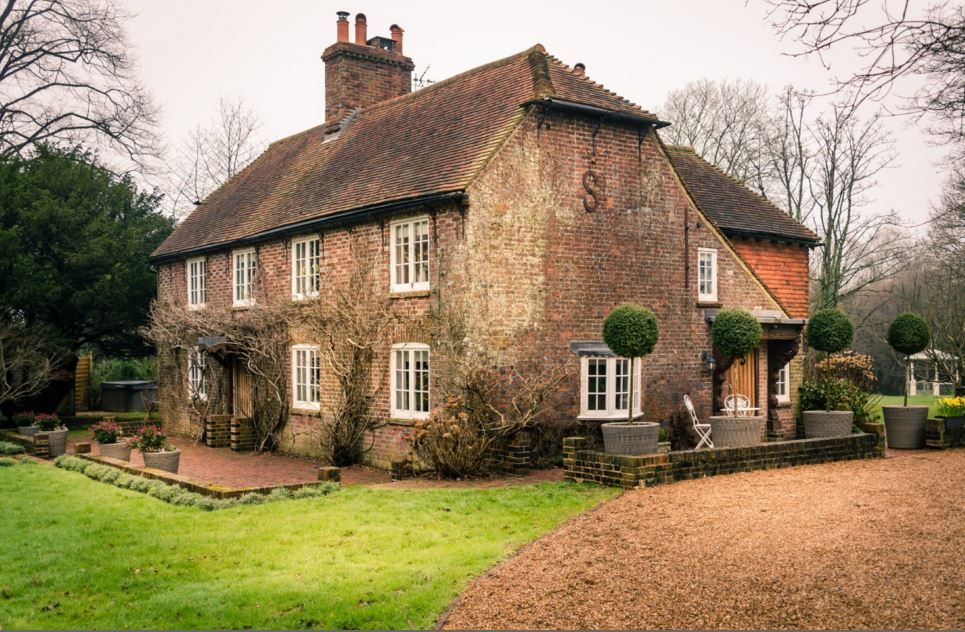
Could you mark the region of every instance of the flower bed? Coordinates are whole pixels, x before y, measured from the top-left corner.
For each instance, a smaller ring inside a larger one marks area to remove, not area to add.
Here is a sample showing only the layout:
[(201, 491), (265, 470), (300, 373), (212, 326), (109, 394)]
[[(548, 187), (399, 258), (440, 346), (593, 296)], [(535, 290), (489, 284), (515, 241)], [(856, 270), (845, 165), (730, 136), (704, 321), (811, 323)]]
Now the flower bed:
[(240, 505), (260, 504), (280, 500), (325, 496), (341, 487), (336, 483), (306, 484), (289, 485), (266, 488), (239, 490), (229, 490), (208, 487), (182, 480), (175, 480), (112, 463), (99, 463), (97, 457), (77, 457), (65, 455), (55, 459), (55, 465), (60, 468), (81, 473), (90, 478), (126, 489), (137, 491), (176, 505), (196, 507), (205, 510), (223, 509)]

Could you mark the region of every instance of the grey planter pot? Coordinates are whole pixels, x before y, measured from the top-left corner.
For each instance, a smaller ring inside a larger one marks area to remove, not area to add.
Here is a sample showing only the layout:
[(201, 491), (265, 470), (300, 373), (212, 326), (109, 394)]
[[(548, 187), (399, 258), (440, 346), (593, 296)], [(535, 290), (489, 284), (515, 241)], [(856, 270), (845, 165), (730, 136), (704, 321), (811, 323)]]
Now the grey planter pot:
[(122, 461), (130, 461), (131, 451), (132, 449), (130, 443), (126, 441), (106, 444), (102, 443), (98, 444), (100, 456), (114, 459)]
[(46, 433), (48, 437), (49, 447), (49, 455), (51, 458), (65, 454), (66, 452), (67, 437), (69, 432), (67, 428), (63, 428), (63, 429), (50, 431)]
[(853, 424), (853, 411), (829, 411), (813, 410), (803, 412), (803, 422), (805, 437), (809, 439), (816, 438), (841, 437), (852, 434)]
[(143, 452), (142, 455), (145, 463), (145, 467), (155, 469), (166, 471), (172, 473), (177, 473), (179, 468), (180, 450), (177, 449), (173, 451), (163, 452)]
[(18, 434), (28, 436), (32, 436), (36, 434), (40, 430), (39, 426), (33, 425), (31, 426), (19, 426), (17, 429)]
[(711, 438), (715, 448), (726, 447), (747, 447), (757, 445), (761, 443), (764, 430), (764, 416), (744, 417), (712, 416), (708, 418), (711, 426)]
[(601, 424), (604, 442), (605, 452), (609, 454), (636, 455), (656, 453), (658, 443), (660, 424), (653, 422), (636, 422), (631, 425), (626, 422), (610, 422)]
[(928, 412), (928, 406), (882, 406), (886, 432), (887, 446), (891, 448), (908, 449), (924, 448), (925, 444), (925, 428)]

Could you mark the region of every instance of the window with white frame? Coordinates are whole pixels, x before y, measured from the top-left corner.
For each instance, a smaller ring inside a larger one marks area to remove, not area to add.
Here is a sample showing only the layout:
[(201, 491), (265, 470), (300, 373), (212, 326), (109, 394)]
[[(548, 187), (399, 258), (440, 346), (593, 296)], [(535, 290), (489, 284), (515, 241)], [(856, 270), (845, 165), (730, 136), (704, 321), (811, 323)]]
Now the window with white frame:
[(790, 368), (789, 363), (783, 366), (778, 372), (774, 388), (776, 396), (779, 402), (785, 403), (790, 401)]
[(206, 278), (206, 260), (204, 257), (187, 259), (186, 265), (187, 277), (188, 307), (192, 309), (198, 309), (204, 307), (206, 300), (206, 291), (205, 286)]
[(319, 410), (320, 406), (320, 365), (319, 346), (306, 344), (292, 346), (292, 377), (293, 404), (296, 409)]
[(189, 352), (188, 365), (188, 394), (193, 399), (207, 400), (207, 392), (206, 357), (205, 353), (198, 348), (194, 348)]
[(255, 301), (254, 288), (257, 262), (256, 257), (256, 252), (254, 248), (234, 251), (232, 256), (233, 262), (233, 305), (238, 306), (252, 305)]
[(704, 302), (716, 302), (718, 298), (717, 277), (717, 249), (698, 248), (698, 300)]
[(398, 292), (429, 290), (429, 218), (423, 217), (394, 223), (390, 225), (391, 238), (390, 253), (391, 292)]
[(320, 239), (316, 236), (292, 241), (292, 297), (296, 300), (300, 300), (317, 297), (320, 285)]
[[(598, 356), (583, 356), (581, 360), (581, 419), (615, 419), (626, 418), (629, 394), (630, 362), (627, 358)], [(640, 360), (634, 363), (633, 388), (633, 416), (640, 415)]]
[(428, 345), (416, 343), (406, 343), (393, 346), (391, 358), (391, 397), (392, 417), (402, 419), (424, 419), (428, 417), (430, 408), (429, 387), (430, 350)]

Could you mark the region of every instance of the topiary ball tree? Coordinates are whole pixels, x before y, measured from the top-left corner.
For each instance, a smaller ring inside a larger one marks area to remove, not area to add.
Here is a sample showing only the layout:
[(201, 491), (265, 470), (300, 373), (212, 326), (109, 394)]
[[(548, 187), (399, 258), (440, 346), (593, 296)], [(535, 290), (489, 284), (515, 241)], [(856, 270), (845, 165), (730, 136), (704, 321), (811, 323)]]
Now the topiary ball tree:
[(711, 330), (713, 346), (720, 353), (733, 358), (739, 358), (758, 348), (763, 333), (761, 325), (755, 317), (745, 310), (737, 309), (726, 309), (720, 311), (715, 318)]
[(634, 304), (627, 303), (614, 308), (604, 320), (602, 333), (604, 340), (612, 352), (630, 360), (628, 392), (628, 424), (633, 424), (633, 390), (634, 360), (652, 352), (659, 338), (659, 330), (656, 316), (651, 310)]
[[(927, 347), (930, 341), (930, 329), (926, 321), (919, 315), (908, 311), (897, 316), (890, 325), (887, 332), (887, 340), (890, 346), (896, 351), (905, 355), (905, 362), (906, 368), (909, 356), (922, 351)], [(903, 390), (904, 394), (904, 406), (908, 405), (907, 367)]]
[(851, 344), (853, 337), (853, 327), (846, 315), (836, 308), (826, 308), (818, 311), (812, 316), (808, 324), (807, 333), (808, 346), (821, 351), (831, 354), (843, 351)]

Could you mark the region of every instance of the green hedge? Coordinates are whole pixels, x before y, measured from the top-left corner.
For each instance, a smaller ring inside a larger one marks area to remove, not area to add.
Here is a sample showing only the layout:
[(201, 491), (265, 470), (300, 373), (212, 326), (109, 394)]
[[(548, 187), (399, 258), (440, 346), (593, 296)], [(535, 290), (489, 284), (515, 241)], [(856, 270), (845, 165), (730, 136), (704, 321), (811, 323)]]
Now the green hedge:
[(54, 464), (59, 468), (84, 474), (89, 478), (122, 488), (147, 494), (158, 499), (175, 505), (193, 507), (206, 511), (222, 509), (243, 505), (254, 505), (281, 500), (317, 497), (325, 496), (340, 488), (339, 484), (329, 482), (303, 487), (293, 490), (278, 487), (267, 494), (248, 493), (238, 498), (220, 499), (207, 496), (161, 481), (130, 474), (117, 468), (68, 455), (61, 455), (54, 460)]

